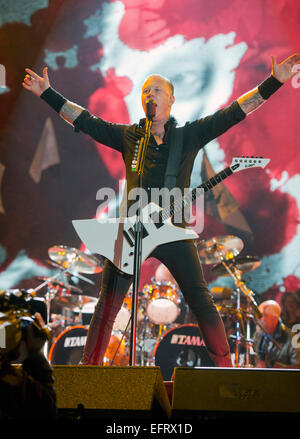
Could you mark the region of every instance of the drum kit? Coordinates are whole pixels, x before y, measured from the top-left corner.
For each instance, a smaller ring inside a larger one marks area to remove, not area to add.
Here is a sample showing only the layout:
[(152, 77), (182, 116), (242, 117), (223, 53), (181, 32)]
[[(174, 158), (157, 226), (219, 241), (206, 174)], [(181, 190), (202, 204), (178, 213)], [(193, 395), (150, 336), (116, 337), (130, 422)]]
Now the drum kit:
[[(170, 380), (175, 366), (196, 367), (202, 366), (206, 367), (214, 366), (207, 352), (198, 326), (189, 319), (189, 309), (175, 280), (165, 266), (160, 265), (156, 271), (157, 275), (138, 293), (137, 334), (136, 350), (138, 366), (160, 366), (164, 380)], [(48, 250), (50, 264), (59, 270), (54, 276), (37, 278), (41, 283), (34, 291), (46, 288), (45, 296), (47, 307), (48, 326), (52, 329), (53, 337), (52, 344), (47, 347), (47, 355), (50, 363), (58, 365), (79, 364), (86, 341), (89, 326), (97, 302), (96, 298), (86, 294), (82, 289), (67, 282), (63, 278), (74, 277), (90, 283), (94, 283), (83, 275), (101, 273), (104, 267), (104, 259), (87, 254), (75, 248), (57, 245)], [(251, 328), (261, 316), (254, 298), (254, 293), (246, 285), (241, 276), (256, 269), (260, 264), (259, 258), (249, 256), (238, 257), (244, 245), (240, 238), (230, 235), (215, 237), (197, 242), (198, 253), (202, 264), (213, 265), (211, 272), (216, 276), (231, 276), (235, 285), (234, 289), (226, 287), (212, 287), (211, 293), (224, 323), (232, 353), (234, 367), (252, 367), (253, 342), (251, 338)], [(108, 347), (105, 354), (103, 365), (125, 366), (129, 364), (129, 332), (131, 328), (132, 290), (130, 289), (116, 318)]]
[(211, 271), (215, 276), (229, 276), (233, 279), (235, 287), (232, 290), (227, 287), (213, 287), (211, 291), (220, 314), (223, 320), (232, 354), (234, 367), (254, 367), (256, 354), (253, 349), (253, 341), (251, 338), (252, 329), (262, 316), (257, 305), (254, 292), (248, 288), (242, 278), (243, 274), (254, 270), (260, 266), (260, 260), (256, 257), (251, 256), (241, 257), (238, 256), (244, 247), (243, 241), (239, 238), (231, 235), (225, 236), (216, 236), (209, 240), (203, 240), (198, 245), (198, 250), (200, 258), (206, 264), (213, 264)]

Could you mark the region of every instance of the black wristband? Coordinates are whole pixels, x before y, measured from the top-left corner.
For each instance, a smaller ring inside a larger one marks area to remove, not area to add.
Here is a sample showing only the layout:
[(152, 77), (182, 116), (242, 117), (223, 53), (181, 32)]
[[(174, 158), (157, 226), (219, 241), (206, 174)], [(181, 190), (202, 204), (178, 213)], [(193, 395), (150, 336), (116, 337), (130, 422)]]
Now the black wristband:
[(276, 92), (283, 84), (273, 76), (271, 74), (269, 77), (258, 86), (258, 90), (263, 99), (267, 100), (270, 96)]
[(67, 99), (51, 87), (50, 87), (44, 91), (40, 96), (40, 98), (44, 100), (46, 102), (47, 102), (58, 114), (64, 104), (67, 100)]

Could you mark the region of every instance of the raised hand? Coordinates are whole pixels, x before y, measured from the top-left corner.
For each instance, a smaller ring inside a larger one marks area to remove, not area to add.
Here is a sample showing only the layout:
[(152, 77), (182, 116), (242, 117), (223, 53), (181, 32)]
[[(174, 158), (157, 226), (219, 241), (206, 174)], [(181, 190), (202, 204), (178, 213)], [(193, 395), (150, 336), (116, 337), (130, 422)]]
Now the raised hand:
[(26, 68), (25, 70), (27, 74), (26, 75), (23, 81), (22, 85), (25, 89), (30, 91), (37, 96), (40, 96), (50, 85), (48, 74), (48, 68), (44, 66), (43, 73), (43, 77), (41, 77), (31, 70), (32, 69)]
[(271, 56), (272, 60), (272, 75), (281, 82), (283, 83), (287, 81), (298, 72), (294, 69), (293, 68), (296, 64), (300, 64), (300, 55), (296, 53), (292, 55), (279, 64), (277, 64), (274, 56)]

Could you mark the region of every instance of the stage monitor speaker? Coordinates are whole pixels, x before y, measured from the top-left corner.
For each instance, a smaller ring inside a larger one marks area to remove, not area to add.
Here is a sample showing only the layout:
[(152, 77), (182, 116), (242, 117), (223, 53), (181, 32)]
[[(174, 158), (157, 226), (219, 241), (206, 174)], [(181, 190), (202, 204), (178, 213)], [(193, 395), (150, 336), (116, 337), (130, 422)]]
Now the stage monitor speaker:
[(217, 411), (227, 412), (286, 413), (295, 414), (300, 412), (300, 400), (299, 396), (300, 382), (300, 370), (266, 369), (246, 369), (204, 368), (175, 368), (172, 407), (173, 414), (186, 411), (219, 412)]
[(112, 366), (78, 366), (62, 365), (64, 366), (53, 365), (54, 372), (55, 386), (57, 397), (57, 406), (59, 413), (80, 409), (85, 415), (93, 413), (101, 414), (105, 416), (110, 415), (127, 416), (131, 414), (150, 415), (154, 414), (159, 417), (170, 417), (171, 413), (171, 406), (159, 367), (138, 367), (126, 366), (122, 367)]

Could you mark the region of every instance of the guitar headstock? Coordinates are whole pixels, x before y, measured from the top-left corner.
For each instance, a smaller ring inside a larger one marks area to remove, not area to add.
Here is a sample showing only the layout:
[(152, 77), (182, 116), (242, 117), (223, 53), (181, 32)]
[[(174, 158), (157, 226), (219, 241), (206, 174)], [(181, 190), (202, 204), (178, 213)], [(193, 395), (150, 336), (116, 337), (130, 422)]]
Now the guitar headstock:
[(270, 162), (270, 159), (262, 158), (264, 157), (252, 156), (243, 156), (239, 157), (234, 157), (230, 166), (230, 167), (233, 172), (237, 172), (245, 169), (258, 167), (263, 168)]

